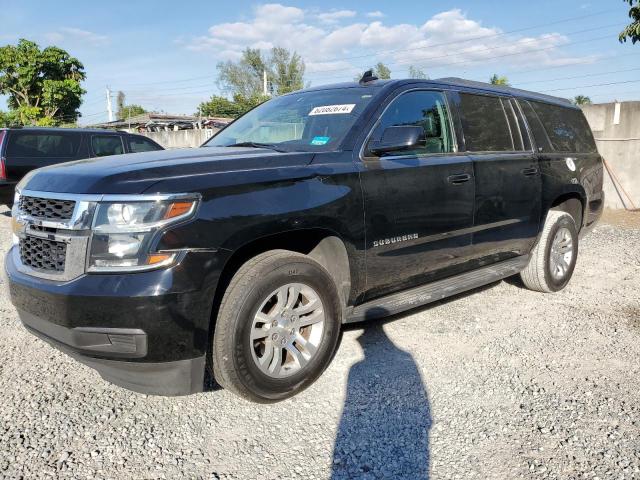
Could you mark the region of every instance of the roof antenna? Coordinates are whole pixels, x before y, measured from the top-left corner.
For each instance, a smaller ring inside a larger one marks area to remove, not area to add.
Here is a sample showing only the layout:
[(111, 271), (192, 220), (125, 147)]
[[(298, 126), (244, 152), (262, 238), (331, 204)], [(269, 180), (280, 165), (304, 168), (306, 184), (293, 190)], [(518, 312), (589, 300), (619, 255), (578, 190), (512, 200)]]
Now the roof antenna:
[(359, 84), (363, 85), (364, 84), (377, 80), (378, 80), (378, 77), (374, 75), (373, 71), (374, 70), (370, 69), (366, 71), (365, 71), (360, 80), (359, 79)]

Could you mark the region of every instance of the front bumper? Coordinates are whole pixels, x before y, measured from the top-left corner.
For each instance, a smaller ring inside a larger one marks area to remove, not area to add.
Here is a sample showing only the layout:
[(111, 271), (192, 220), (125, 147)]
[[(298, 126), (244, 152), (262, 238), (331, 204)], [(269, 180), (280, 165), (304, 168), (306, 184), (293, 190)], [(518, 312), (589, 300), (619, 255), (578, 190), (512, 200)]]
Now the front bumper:
[(179, 265), (165, 269), (137, 273), (119, 274), (87, 274), (67, 282), (57, 282), (34, 277), (17, 270), (13, 248), (7, 254), (5, 265), (11, 299), (23, 323), (28, 330), (71, 356), (95, 369), (108, 381), (138, 392), (162, 395), (179, 395), (202, 391), (206, 356), (209, 344), (211, 310), (219, 273), (224, 261), (222, 252), (209, 251), (189, 252)]

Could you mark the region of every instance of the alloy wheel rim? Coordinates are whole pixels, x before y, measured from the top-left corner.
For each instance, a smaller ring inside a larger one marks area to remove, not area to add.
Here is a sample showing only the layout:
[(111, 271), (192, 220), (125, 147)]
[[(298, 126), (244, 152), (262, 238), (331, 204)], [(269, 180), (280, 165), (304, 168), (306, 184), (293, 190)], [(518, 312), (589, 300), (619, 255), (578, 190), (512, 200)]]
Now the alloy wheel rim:
[(550, 270), (552, 277), (556, 280), (561, 280), (565, 278), (570, 268), (574, 253), (573, 240), (570, 230), (566, 227), (562, 227), (556, 231), (551, 247), (550, 258)]
[(315, 357), (323, 337), (325, 322), (325, 314), (323, 304), (317, 292), (309, 286), (301, 283), (290, 283), (280, 287), (269, 294), (262, 302), (253, 319), (250, 337), (253, 361), (265, 375), (274, 378), (282, 378), (295, 374), (303, 368)]

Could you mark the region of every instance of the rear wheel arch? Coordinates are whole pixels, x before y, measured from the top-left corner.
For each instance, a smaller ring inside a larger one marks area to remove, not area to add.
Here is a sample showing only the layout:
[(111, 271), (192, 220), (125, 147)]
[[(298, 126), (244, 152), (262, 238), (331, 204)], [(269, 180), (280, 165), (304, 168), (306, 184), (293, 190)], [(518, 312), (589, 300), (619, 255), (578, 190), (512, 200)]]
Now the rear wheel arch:
[(551, 204), (549, 210), (566, 212), (573, 217), (578, 231), (580, 231), (583, 223), (585, 207), (585, 198), (577, 192), (572, 192), (558, 196)]

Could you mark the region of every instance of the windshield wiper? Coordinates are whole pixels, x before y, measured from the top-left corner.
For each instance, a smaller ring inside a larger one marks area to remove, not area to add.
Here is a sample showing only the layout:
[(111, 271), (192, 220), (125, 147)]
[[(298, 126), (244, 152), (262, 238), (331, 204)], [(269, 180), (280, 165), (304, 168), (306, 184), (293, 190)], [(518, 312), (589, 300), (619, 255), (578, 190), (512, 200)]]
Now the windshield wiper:
[(286, 150), (279, 148), (272, 144), (267, 143), (253, 142), (248, 141), (246, 142), (241, 142), (228, 145), (225, 147), (244, 147), (263, 148), (270, 149), (281, 153), (288, 152)]

